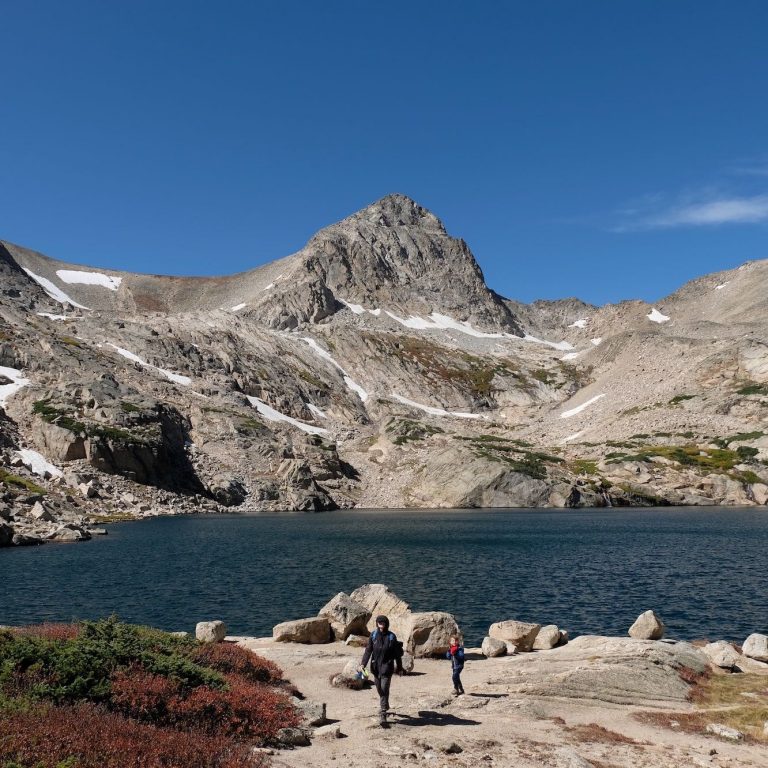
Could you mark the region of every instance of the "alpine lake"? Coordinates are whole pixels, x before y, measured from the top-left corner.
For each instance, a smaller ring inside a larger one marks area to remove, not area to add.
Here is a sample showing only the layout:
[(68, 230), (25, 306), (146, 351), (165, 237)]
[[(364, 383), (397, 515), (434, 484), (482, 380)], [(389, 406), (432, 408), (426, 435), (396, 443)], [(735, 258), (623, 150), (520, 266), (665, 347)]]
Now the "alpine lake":
[(385, 583), (416, 610), (444, 610), (455, 614), (469, 646), (479, 645), (491, 622), (508, 619), (556, 624), (572, 634), (624, 635), (638, 614), (652, 607), (665, 621), (668, 638), (743, 641), (749, 633), (768, 631), (768, 511), (764, 508), (666, 508), (555, 510), (360, 510), (313, 514), (295, 514), (162, 517), (108, 526), (109, 535), (83, 543), (10, 548), (0, 552), (0, 624), (10, 625), (98, 618), (114, 614), (124, 621), (193, 632), (197, 621), (222, 619), (234, 635), (266, 636), (281, 621), (315, 615), (334, 594), (368, 583)]

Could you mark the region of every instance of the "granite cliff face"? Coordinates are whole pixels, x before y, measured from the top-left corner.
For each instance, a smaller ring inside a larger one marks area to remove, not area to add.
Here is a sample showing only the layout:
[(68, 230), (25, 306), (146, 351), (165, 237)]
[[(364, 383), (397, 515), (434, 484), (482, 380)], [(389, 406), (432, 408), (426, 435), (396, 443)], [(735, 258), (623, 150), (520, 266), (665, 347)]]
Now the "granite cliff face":
[(766, 504), (768, 494), (768, 318), (765, 295), (768, 262), (752, 262), (730, 272), (698, 278), (652, 307), (636, 300), (597, 308), (574, 299), (524, 305), (490, 291), (466, 243), (450, 236), (434, 215), (402, 195), (392, 195), (317, 233), (300, 252), (249, 272), (221, 278), (181, 278), (125, 273), (63, 263), (10, 243), (0, 243), (0, 449), (2, 453), (2, 524), (24, 534), (48, 534), (63, 524), (84, 528), (98, 514), (140, 515), (195, 510), (321, 510), (335, 507), (564, 506), (619, 504)]

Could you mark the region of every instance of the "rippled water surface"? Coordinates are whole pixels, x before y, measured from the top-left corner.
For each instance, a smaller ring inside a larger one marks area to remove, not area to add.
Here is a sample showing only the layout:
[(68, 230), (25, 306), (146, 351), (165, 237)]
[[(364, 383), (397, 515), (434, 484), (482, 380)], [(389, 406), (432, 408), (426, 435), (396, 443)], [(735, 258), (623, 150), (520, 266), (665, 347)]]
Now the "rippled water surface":
[(743, 640), (750, 632), (768, 630), (768, 511), (759, 509), (663, 509), (634, 510), (480, 511), (343, 511), (314, 515), (196, 517), (171, 517), (110, 526), (109, 536), (78, 544), (0, 550), (0, 625), (100, 617), (116, 612), (122, 619), (172, 630), (192, 629), (199, 620), (223, 619), (233, 634), (265, 635), (279, 621), (313, 615), (332, 595), (367, 582), (386, 583), (417, 610), (448, 610), (456, 615), (470, 645), (479, 643), (491, 622), (508, 618), (557, 624), (576, 633), (624, 634), (638, 613), (652, 607), (662, 615), (671, 637)]

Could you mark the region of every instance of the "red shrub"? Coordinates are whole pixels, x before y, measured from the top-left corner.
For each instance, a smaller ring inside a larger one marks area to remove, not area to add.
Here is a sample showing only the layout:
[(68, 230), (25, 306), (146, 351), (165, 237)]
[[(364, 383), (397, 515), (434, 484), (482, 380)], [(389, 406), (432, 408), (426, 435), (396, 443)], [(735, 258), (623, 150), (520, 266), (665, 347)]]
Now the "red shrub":
[(0, 720), (0, 763), (10, 761), (50, 768), (70, 757), (76, 758), (78, 768), (262, 768), (265, 764), (262, 756), (252, 757), (247, 746), (238, 744), (227, 737), (174, 731), (126, 720), (118, 715), (104, 712), (89, 704), (68, 707), (39, 707), (28, 712), (6, 713)]
[(287, 695), (263, 684), (251, 683), (236, 675), (227, 675), (228, 690), (216, 690), (203, 685), (185, 692), (178, 684), (166, 678), (153, 675), (138, 665), (129, 670), (116, 673), (112, 679), (110, 700), (112, 708), (126, 716), (158, 725), (197, 730), (209, 734), (221, 733), (265, 742), (273, 739), (280, 728), (298, 725), (299, 718)]
[(276, 664), (258, 655), (251, 651), (231, 643), (207, 643), (196, 648), (192, 657), (195, 662), (225, 674), (234, 674), (239, 675), (251, 682), (256, 682), (276, 684), (281, 681), (283, 672)]
[(76, 638), (80, 631), (80, 625), (72, 623), (44, 623), (40, 624), (24, 626), (13, 630), (13, 633), (18, 635), (41, 638), (56, 641), (63, 641)]

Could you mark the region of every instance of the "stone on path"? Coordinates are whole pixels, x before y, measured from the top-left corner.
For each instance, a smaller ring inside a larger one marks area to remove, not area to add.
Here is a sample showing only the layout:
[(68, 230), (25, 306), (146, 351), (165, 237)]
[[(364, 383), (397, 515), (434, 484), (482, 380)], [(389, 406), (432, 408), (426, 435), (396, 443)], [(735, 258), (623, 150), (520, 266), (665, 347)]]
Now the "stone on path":
[(450, 646), (449, 637), (454, 636), (459, 636), (459, 628), (453, 616), (449, 613), (435, 611), (429, 612), (411, 613), (408, 631), (404, 641), (404, 646), (415, 658), (424, 658), (432, 656), (442, 656), (447, 652)]
[(352, 647), (366, 647), (369, 639), (367, 635), (357, 635), (353, 634), (348, 636), (345, 641), (345, 645)]
[(725, 725), (715, 723), (711, 723), (706, 726), (706, 731), (726, 739), (733, 741), (740, 741), (744, 739), (744, 734), (741, 732), (735, 729)]
[(206, 643), (210, 643), (223, 641), (227, 633), (227, 628), (224, 622), (217, 620), (197, 623), (195, 635), (197, 640)]
[(341, 730), (341, 726), (337, 723), (334, 723), (326, 725), (314, 729), (313, 738), (325, 740), (332, 740), (342, 738), (344, 735)]
[(656, 613), (652, 610), (647, 610), (639, 616), (629, 629), (629, 635), (635, 639), (648, 640), (659, 640), (664, 636), (665, 628), (663, 623)]

